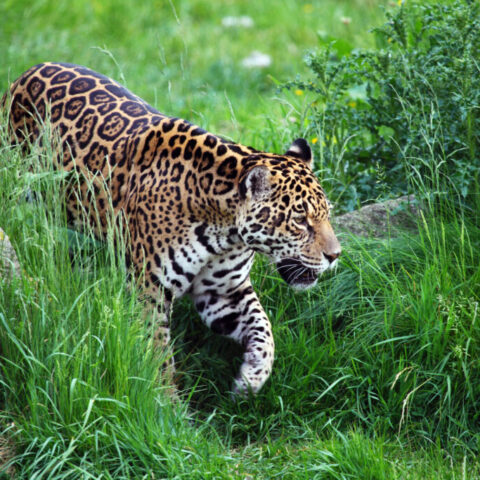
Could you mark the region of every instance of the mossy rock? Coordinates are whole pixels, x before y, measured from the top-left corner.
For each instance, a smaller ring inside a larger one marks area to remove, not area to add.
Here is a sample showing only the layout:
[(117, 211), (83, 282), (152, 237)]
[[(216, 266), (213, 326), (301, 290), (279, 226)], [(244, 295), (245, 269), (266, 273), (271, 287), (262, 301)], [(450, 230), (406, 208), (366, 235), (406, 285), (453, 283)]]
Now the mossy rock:
[(332, 223), (335, 232), (340, 233), (348, 233), (360, 236), (372, 238), (382, 238), (395, 237), (401, 232), (417, 230), (417, 225), (420, 209), (414, 195), (409, 195), (379, 203), (370, 204), (363, 207), (358, 210), (341, 215), (333, 218)]

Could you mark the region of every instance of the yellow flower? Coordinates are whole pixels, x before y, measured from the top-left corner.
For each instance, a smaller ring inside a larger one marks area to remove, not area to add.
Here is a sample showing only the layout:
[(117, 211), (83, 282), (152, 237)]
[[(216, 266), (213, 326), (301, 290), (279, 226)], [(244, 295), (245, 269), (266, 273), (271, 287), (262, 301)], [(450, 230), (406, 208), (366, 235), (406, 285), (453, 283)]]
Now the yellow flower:
[(315, 137), (311, 139), (311, 143), (313, 144), (316, 144), (318, 141), (318, 139), (319, 138)]
[(352, 107), (350, 108), (355, 108), (357, 104), (357, 102), (352, 100), (353, 101), (348, 102), (348, 106)]
[(94, 0), (93, 3), (93, 9), (95, 14), (102, 14), (106, 11), (104, 2), (103, 2), (100, 0)]
[(397, 5), (400, 6), (402, 5), (404, 0), (397, 0)]
[(309, 14), (313, 12), (314, 8), (312, 4), (305, 4), (303, 7), (303, 12)]
[(300, 89), (296, 89), (295, 92), (296, 95), (299, 96), (303, 95), (304, 91), (303, 93), (303, 90)]

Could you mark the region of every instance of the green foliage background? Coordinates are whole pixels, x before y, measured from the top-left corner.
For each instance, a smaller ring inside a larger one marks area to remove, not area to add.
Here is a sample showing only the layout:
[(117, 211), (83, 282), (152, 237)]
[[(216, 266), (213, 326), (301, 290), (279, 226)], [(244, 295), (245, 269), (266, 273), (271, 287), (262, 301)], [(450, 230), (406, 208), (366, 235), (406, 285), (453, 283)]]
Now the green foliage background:
[[(165, 113), (186, 118), (217, 133), (234, 137), (236, 141), (261, 142), (258, 130), (267, 128), (266, 115), (279, 122), (284, 118), (277, 102), (271, 100), (276, 90), (276, 84), (306, 70), (302, 60), (306, 49), (316, 44), (318, 29), (343, 37), (362, 47), (373, 43), (365, 31), (383, 16), (377, 1), (363, 0), (308, 2), (281, 0), (277, 2), (260, 2), (236, 1), (214, 2), (203, 0), (155, 0), (142, 2), (109, 0), (47, 1), (6, 0), (0, 4), (0, 76), (3, 88), (31, 65), (48, 60), (84, 64), (124, 83), (134, 92)], [(272, 66), (265, 69), (244, 69), (240, 62), (255, 49), (272, 56)], [(227, 28), (222, 26), (222, 17), (249, 15), (255, 23), (252, 28)], [(341, 22), (342, 17), (349, 17), (352, 22), (349, 26)]]
[[(479, 161), (478, 150), (480, 145), (478, 108), (480, 91), (476, 86), (479, 82), (480, 34), (480, 3), (468, 2), (411, 3), (387, 13), (387, 22), (373, 30), (378, 45), (375, 50), (357, 49), (347, 42), (331, 42), (307, 55), (307, 63), (313, 74), (313, 80), (290, 82), (285, 86), (312, 92), (314, 99), (309, 110), (307, 131), (323, 139), (321, 155), (322, 165), (329, 174), (329, 185), (342, 200), (340, 205), (348, 210), (359, 204), (385, 195), (387, 189), (395, 195), (408, 193), (412, 182), (424, 177), (441, 176), (444, 190), (455, 189), (464, 205), (471, 203), (478, 184)], [(433, 173), (430, 158), (435, 162)]]

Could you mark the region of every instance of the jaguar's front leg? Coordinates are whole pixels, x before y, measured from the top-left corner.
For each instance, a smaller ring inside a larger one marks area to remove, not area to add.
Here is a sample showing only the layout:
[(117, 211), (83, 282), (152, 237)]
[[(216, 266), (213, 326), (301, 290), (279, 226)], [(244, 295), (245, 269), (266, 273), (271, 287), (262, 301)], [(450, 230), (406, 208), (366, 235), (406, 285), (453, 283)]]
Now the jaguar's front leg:
[(196, 307), (204, 322), (215, 332), (230, 337), (245, 347), (245, 351), (242, 365), (233, 385), (233, 390), (235, 394), (245, 395), (250, 391), (257, 393), (268, 378), (271, 372), (274, 358), (274, 343), (270, 323), (249, 281), (245, 281), (242, 285), (227, 294), (219, 295), (211, 290), (202, 294), (196, 295), (194, 299)]

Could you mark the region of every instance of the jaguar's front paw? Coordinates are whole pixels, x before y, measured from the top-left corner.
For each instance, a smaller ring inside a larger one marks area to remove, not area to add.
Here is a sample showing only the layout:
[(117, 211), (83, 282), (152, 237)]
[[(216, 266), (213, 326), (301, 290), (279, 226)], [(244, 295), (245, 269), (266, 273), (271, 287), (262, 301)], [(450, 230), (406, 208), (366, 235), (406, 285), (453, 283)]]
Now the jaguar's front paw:
[(251, 394), (255, 395), (262, 387), (270, 375), (271, 369), (271, 365), (266, 365), (262, 366), (257, 363), (253, 364), (245, 362), (241, 365), (240, 371), (233, 383), (232, 392), (235, 397), (246, 397)]
[(250, 395), (254, 395), (255, 393), (252, 387), (242, 378), (237, 377), (234, 381), (232, 387), (232, 398), (235, 402), (239, 398), (246, 398)]

